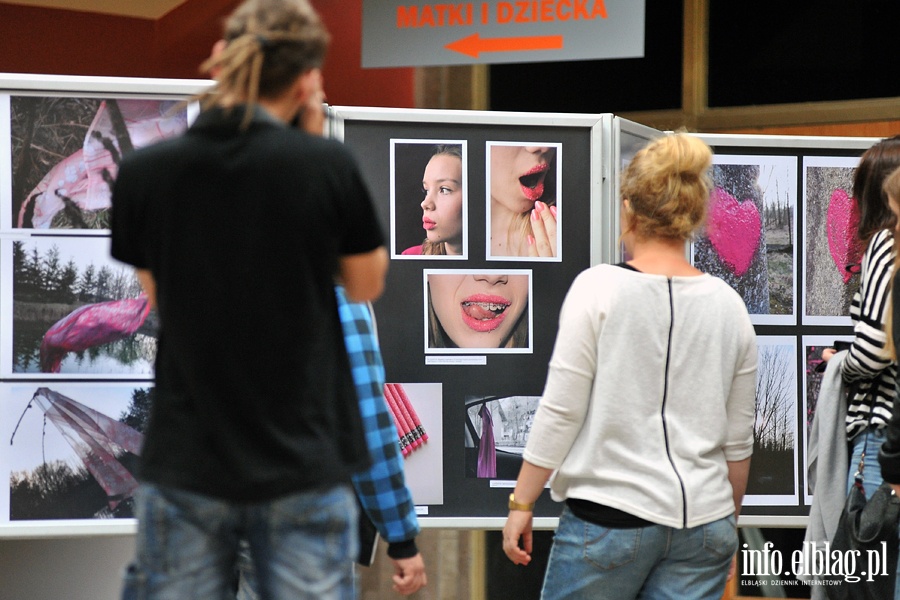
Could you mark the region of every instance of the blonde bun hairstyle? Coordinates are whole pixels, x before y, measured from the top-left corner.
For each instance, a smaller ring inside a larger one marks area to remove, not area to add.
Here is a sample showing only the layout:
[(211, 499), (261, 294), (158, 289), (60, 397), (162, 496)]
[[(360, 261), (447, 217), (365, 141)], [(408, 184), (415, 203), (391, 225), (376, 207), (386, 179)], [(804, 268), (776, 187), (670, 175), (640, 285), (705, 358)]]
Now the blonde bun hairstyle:
[(623, 172), (620, 192), (622, 198), (629, 202), (623, 206), (625, 220), (624, 233), (632, 233), (639, 238), (667, 238), (688, 241), (704, 222), (712, 184), (709, 175), (712, 158), (712, 152), (709, 146), (700, 139), (682, 132), (678, 132), (654, 140), (638, 152)]

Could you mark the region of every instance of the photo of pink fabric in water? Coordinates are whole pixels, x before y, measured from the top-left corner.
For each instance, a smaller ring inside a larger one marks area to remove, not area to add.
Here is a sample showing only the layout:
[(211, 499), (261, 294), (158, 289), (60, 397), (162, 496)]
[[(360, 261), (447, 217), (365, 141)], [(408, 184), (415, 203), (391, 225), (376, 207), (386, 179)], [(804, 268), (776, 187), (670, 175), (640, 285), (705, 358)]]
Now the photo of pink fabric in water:
[(11, 272), (4, 274), (4, 281), (11, 282), (0, 290), (0, 306), (6, 307), (2, 316), (11, 328), (13, 334), (5, 337), (0, 355), (4, 358), (0, 375), (18, 377), (74, 377), (151, 378), (156, 351), (158, 320), (156, 311), (152, 310), (132, 268), (109, 258), (107, 238), (51, 236), (3, 240), (0, 252), (11, 254)]

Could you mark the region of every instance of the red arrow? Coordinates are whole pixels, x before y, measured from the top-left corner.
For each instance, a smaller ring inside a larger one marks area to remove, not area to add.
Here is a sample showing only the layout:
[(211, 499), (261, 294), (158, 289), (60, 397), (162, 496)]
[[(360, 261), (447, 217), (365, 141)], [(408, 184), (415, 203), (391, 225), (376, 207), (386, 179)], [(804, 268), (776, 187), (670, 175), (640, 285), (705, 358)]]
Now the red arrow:
[(526, 51), (541, 50), (558, 50), (563, 48), (563, 35), (494, 38), (486, 38), (482, 39), (477, 32), (469, 36), (446, 45), (446, 49), (468, 55), (477, 59), (481, 52)]

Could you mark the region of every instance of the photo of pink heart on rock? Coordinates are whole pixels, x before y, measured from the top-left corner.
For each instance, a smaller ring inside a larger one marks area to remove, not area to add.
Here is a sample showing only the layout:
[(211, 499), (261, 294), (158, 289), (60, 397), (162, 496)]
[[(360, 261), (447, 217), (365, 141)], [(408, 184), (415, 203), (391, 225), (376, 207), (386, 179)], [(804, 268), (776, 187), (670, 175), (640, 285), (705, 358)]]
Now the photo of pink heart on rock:
[(803, 158), (803, 189), (805, 213), (804, 240), (805, 256), (804, 261), (803, 324), (850, 324), (849, 309), (853, 294), (859, 285), (858, 267), (862, 252), (856, 233), (860, 215), (852, 194), (853, 175), (859, 157), (808, 157)]
[(716, 253), (735, 275), (740, 276), (747, 272), (758, 249), (762, 230), (762, 224), (759, 212), (753, 202), (748, 200), (740, 202), (724, 189), (716, 187), (711, 194), (707, 225), (707, 235)]
[(796, 230), (797, 158), (784, 156), (715, 155), (711, 175), (713, 182), (705, 228), (693, 244), (692, 253), (694, 265), (701, 270), (723, 279), (743, 297), (754, 324), (796, 324)]
[(864, 249), (857, 239), (856, 231), (860, 220), (859, 206), (849, 193), (843, 189), (837, 189), (832, 192), (829, 202), (827, 213), (827, 234), (828, 244), (832, 259), (845, 284), (848, 283), (854, 272), (855, 266), (860, 263)]

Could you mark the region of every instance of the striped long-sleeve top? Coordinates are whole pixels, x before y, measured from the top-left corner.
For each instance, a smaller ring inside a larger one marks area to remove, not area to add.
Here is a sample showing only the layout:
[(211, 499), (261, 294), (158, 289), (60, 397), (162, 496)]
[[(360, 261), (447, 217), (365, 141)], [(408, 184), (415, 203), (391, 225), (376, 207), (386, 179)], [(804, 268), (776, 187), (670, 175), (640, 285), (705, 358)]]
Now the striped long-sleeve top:
[(357, 393), (366, 436), (366, 442), (372, 462), (370, 469), (353, 475), (352, 483), (363, 508), (380, 534), (388, 543), (388, 555), (393, 559), (415, 556), (418, 552), (414, 539), (420, 530), (411, 493), (405, 482), (403, 464), (395, 425), (389, 412), (383, 393), (385, 373), (373, 322), (367, 305), (349, 302), (341, 287), (336, 287), (339, 314), (343, 329), (346, 348)]
[(850, 313), (854, 326), (854, 339), (848, 354), (843, 363), (842, 375), (846, 384), (852, 386), (853, 395), (849, 400), (846, 421), (848, 438), (851, 438), (868, 426), (871, 413), (871, 426), (879, 428), (884, 427), (891, 417), (897, 367), (885, 350), (886, 335), (884, 325), (890, 292), (891, 277), (895, 255), (891, 230), (878, 231), (870, 241), (862, 259), (859, 288), (851, 302)]

